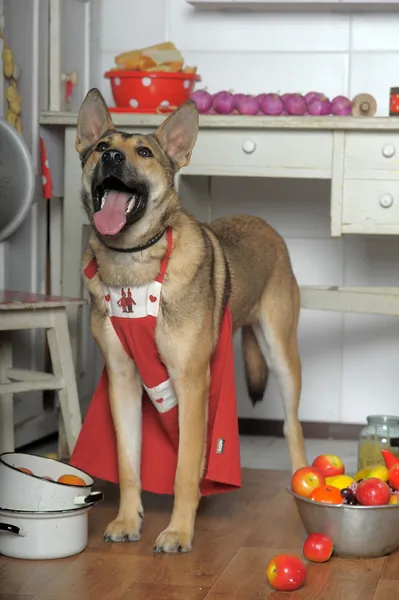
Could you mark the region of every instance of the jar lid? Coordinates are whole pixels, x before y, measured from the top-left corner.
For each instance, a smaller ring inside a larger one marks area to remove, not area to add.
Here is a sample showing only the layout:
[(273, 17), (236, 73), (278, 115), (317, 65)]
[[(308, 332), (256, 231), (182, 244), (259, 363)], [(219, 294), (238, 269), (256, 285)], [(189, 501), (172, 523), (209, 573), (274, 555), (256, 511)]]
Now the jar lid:
[(371, 416), (367, 416), (367, 422), (370, 424), (375, 424), (373, 425), (382, 424), (399, 424), (399, 416), (387, 415), (369, 415)]

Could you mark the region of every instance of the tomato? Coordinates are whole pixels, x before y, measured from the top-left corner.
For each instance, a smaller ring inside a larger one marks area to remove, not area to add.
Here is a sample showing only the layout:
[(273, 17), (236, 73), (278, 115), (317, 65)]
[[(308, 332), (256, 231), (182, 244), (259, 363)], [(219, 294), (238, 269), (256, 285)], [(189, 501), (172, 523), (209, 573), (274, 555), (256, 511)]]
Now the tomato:
[(33, 475), (33, 472), (30, 470), (26, 468), (18, 468), (19, 471), (20, 469), (20, 471), (25, 473), (29, 475)]
[(314, 489), (310, 497), (310, 500), (317, 502), (328, 504), (334, 504), (332, 505), (342, 504), (343, 500), (340, 490), (336, 487), (329, 485), (324, 485)]

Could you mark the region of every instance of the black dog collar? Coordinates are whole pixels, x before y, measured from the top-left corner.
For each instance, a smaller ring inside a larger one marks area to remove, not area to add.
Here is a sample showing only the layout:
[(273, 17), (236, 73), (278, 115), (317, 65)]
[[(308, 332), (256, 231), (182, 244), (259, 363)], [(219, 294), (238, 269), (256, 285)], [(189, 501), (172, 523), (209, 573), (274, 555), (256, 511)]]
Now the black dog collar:
[(133, 253), (142, 251), (156, 244), (163, 236), (165, 232), (165, 228), (164, 230), (155, 236), (150, 239), (149, 241), (142, 245), (131, 248), (117, 248), (106, 244), (102, 239), (102, 243), (109, 249), (118, 252), (129, 253)]

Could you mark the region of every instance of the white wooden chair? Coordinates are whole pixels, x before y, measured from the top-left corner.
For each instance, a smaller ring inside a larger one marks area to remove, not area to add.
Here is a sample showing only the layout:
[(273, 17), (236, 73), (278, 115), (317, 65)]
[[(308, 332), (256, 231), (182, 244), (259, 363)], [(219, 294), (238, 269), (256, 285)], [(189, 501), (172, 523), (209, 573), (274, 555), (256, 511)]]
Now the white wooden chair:
[[(81, 305), (86, 303), (85, 299), (67, 298), (9, 291), (0, 291), (0, 452), (14, 451), (14, 429), (13, 394), (38, 390), (57, 390), (60, 406), (59, 447), (66, 442), (67, 449), (71, 455), (80, 431), (82, 421), (69, 333), (66, 308), (72, 305)], [(13, 368), (12, 359), (12, 331), (38, 329), (45, 329), (53, 371), (53, 374)], [(65, 435), (65, 441), (61, 438)]]

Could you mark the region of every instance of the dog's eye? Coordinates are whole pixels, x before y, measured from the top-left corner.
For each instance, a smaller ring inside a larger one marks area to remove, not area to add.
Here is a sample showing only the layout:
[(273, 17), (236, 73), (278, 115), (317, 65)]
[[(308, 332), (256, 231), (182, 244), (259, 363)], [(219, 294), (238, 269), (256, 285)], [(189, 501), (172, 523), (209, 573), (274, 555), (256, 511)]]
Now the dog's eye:
[(137, 150), (137, 152), (140, 156), (144, 158), (148, 158), (153, 157), (153, 153), (152, 152), (149, 148), (145, 147), (139, 147)]
[(100, 152), (104, 152), (108, 148), (108, 144), (105, 142), (101, 142), (97, 145), (96, 150)]

